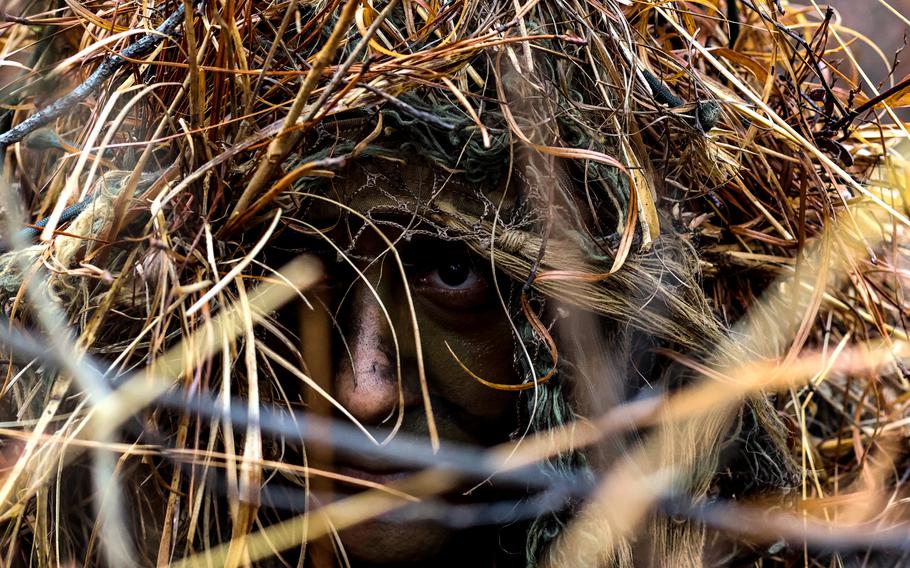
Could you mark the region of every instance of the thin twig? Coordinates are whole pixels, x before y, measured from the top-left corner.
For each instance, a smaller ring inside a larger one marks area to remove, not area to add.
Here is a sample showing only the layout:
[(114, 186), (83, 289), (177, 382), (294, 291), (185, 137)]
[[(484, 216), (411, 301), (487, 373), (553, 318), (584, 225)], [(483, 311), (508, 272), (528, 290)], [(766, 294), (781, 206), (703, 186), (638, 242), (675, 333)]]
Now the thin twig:
[(849, 125), (860, 115), (869, 110), (870, 110), (883, 101), (896, 94), (910, 87), (910, 77), (906, 77), (895, 85), (878, 95), (871, 98), (864, 103), (846, 113), (837, 123), (830, 127), (831, 131), (835, 132)]
[(111, 78), (130, 60), (139, 59), (147, 55), (157, 47), (165, 37), (171, 37), (183, 21), (184, 9), (182, 5), (153, 32), (144, 36), (126, 48), (121, 53), (108, 56), (94, 72), (82, 83), (65, 95), (48, 106), (41, 109), (13, 128), (0, 135), (0, 155), (9, 146), (18, 142), (31, 133), (70, 111), (72, 107), (84, 100)]
[(431, 113), (418, 109), (383, 91), (367, 84), (362, 84), (361, 87), (377, 95), (398, 109), (416, 118), (443, 130), (454, 130), (455, 126), (448, 122)]
[(399, 0), (391, 0), (369, 27), (361, 40), (343, 63), (337, 70), (320, 96), (317, 100), (309, 114), (308, 119), (312, 119), (325, 103), (342, 81), (345, 75), (364, 51), (375, 34), (397, 4)]
[[(841, 115), (845, 115), (847, 111), (841, 102), (836, 96), (828, 82), (825, 80), (825, 76), (822, 70), (818, 54), (813, 50), (811, 45), (803, 38), (788, 27), (782, 24), (762, 11), (752, 4), (751, 0), (741, 0), (743, 4), (758, 14), (764, 20), (770, 24), (783, 34), (790, 38), (800, 47), (804, 48), (806, 53), (806, 58), (804, 62), (810, 66), (818, 79), (828, 98), (837, 108)], [(830, 19), (833, 12), (829, 9), (826, 15), (826, 22)], [(783, 13), (782, 7), (778, 12)]]
[(296, 124), (304, 109), (307, 100), (317, 85), (323, 71), (334, 58), (336, 52), (354, 17), (357, 8), (360, 4), (358, 0), (349, 0), (345, 5), (329, 38), (318, 54), (302, 84), (283, 124), (281, 130), (271, 142), (264, 157), (246, 188), (240, 196), (229, 217), (234, 217), (242, 213), (256, 196), (260, 194), (275, 170), (291, 150), (298, 138), (298, 134), (289, 132)]

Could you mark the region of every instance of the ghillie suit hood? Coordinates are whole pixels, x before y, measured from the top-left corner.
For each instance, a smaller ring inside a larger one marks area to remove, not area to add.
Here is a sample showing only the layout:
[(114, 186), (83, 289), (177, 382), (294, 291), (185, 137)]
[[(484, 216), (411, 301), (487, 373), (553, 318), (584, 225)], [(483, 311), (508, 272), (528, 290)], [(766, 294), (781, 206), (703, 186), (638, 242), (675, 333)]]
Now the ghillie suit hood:
[[(83, 51), (80, 59), (101, 69), (68, 95), (72, 113), (45, 111), (42, 131), (22, 106), (4, 117), (5, 182), (24, 203), (32, 228), (16, 228), (16, 200), (6, 200), (8, 253), (0, 257), (0, 291), (9, 319), (21, 327), (66, 328), (54, 349), (109, 364), (100, 385), (58, 359), (31, 364), (11, 347), (3, 414), (32, 434), (3, 438), (13, 463), (0, 489), (9, 558), (94, 562), (109, 530), (139, 547), (143, 560), (161, 563), (210, 550), (229, 565), (275, 555), (255, 542), (265, 459), (280, 457), (285, 441), (267, 443), (257, 427), (235, 432), (208, 416), (158, 412), (151, 394), (130, 390), (132, 373), (141, 368), (190, 394), (202, 391), (242, 394), (250, 409), (282, 396), (280, 385), (248, 354), (263, 337), (238, 324), (212, 328), (212, 315), (253, 301), (243, 279), (269, 280), (270, 246), (293, 238), (292, 222), (327, 204), (345, 210), (332, 180), (362, 176), (367, 194), (394, 185), (375, 177), (401, 178), (397, 190), (380, 201), (417, 221), (418, 230), (464, 243), (514, 282), (506, 306), (515, 323), (515, 361), (528, 387), (521, 396), (524, 436), (555, 440), (539, 466), (548, 476), (597, 480), (587, 499), (572, 499), (537, 516), (526, 533), (528, 565), (690, 565), (783, 554), (766, 532), (741, 539), (704, 512), (733, 499), (765, 499), (769, 509), (786, 508), (801, 483), (803, 504), (828, 493), (820, 475), (811, 488), (805, 479), (843, 458), (835, 452), (819, 465), (810, 438), (840, 448), (848, 427), (834, 416), (886, 412), (903, 387), (896, 363), (873, 370), (888, 389), (871, 411), (861, 397), (833, 403), (824, 362), (815, 375), (789, 382), (768, 372), (821, 345), (847, 349), (861, 325), (863, 341), (906, 337), (894, 313), (903, 309), (893, 281), (863, 268), (870, 259), (898, 268), (904, 204), (874, 167), (897, 157), (890, 149), (892, 130), (879, 124), (878, 144), (853, 124), (855, 97), (832, 87), (820, 63), (828, 27), (800, 10), (785, 20), (759, 5), (721, 26), (713, 3), (690, 11), (641, 2), (431, 3), (272, 3), (156, 4), (163, 18), (134, 14), (129, 7), (73, 8), (43, 26), (72, 26), (98, 37), (141, 25), (158, 28), (128, 58)], [(123, 490), (137, 521), (118, 530), (68, 506), (62, 496), (82, 448), (114, 442), (95, 408), (120, 409), (125, 432), (145, 431), (142, 451), (118, 447), (120, 462), (95, 457), (95, 478), (125, 478)], [(237, 490), (219, 510), (219, 491), (205, 480), (211, 461), (194, 461), (188, 470), (168, 462), (167, 453), (217, 454)], [(816, 31), (813, 44), (795, 44), (789, 27), (809, 21)], [(41, 107), (51, 100), (35, 83), (14, 95)], [(750, 365), (766, 362), (769, 383), (736, 376)], [(831, 421), (811, 425), (805, 411), (816, 391), (816, 414)], [(876, 438), (852, 418), (856, 435), (873, 448)], [(76, 160), (56, 159), (72, 146), (85, 149)], [(418, 166), (431, 173), (418, 184), (407, 182)], [(54, 70), (81, 82), (69, 61)], [(168, 492), (134, 482), (157, 478)], [(871, 221), (890, 229), (869, 237)], [(271, 464), (288, 479), (302, 474)], [(613, 434), (590, 437), (591, 425)], [(174, 360), (181, 349), (203, 353)], [(347, 214), (373, 216), (369, 206)], [(306, 549), (300, 538), (282, 547)], [(786, 73), (775, 65), (787, 53)], [(578, 429), (578, 444), (563, 441)]]

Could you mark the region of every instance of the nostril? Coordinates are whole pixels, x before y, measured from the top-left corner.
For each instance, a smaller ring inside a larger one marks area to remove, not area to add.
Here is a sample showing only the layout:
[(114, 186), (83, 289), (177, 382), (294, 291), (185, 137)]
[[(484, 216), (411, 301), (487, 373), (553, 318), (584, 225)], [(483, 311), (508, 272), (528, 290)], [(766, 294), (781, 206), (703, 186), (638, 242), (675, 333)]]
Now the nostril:
[(373, 360), (366, 364), (353, 364), (349, 361), (343, 365), (336, 376), (336, 398), (355, 418), (366, 424), (377, 425), (395, 412), (399, 401), (398, 384), (391, 366), (381, 361)]
[[(334, 393), (339, 403), (363, 424), (378, 425), (394, 414), (401, 399), (400, 388), (394, 354), (390, 349), (394, 343), (391, 336), (390, 324), (375, 299), (363, 285), (353, 292), (346, 322), (344, 355), (338, 363), (334, 381)], [(406, 405), (409, 397), (405, 396)]]

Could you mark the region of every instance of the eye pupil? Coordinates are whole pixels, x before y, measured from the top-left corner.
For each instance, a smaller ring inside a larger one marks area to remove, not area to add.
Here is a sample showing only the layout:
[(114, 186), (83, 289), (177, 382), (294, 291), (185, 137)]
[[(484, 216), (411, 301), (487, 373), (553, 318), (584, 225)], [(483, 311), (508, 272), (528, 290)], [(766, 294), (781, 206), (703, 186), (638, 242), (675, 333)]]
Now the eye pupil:
[(447, 286), (455, 287), (464, 283), (468, 278), (470, 274), (470, 265), (460, 262), (453, 262), (442, 266), (438, 269), (439, 279)]

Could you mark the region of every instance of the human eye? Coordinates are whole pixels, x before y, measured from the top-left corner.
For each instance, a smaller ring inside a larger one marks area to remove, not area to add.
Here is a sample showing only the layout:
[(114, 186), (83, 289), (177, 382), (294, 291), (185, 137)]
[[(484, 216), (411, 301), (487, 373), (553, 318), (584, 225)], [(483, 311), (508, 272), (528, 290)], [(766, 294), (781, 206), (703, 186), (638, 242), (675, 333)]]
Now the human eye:
[(467, 254), (453, 251), (447, 251), (435, 254), (436, 258), (419, 268), (414, 283), (415, 291), (441, 307), (454, 310), (479, 308), (486, 304), (490, 297), (490, 286), (486, 275)]

